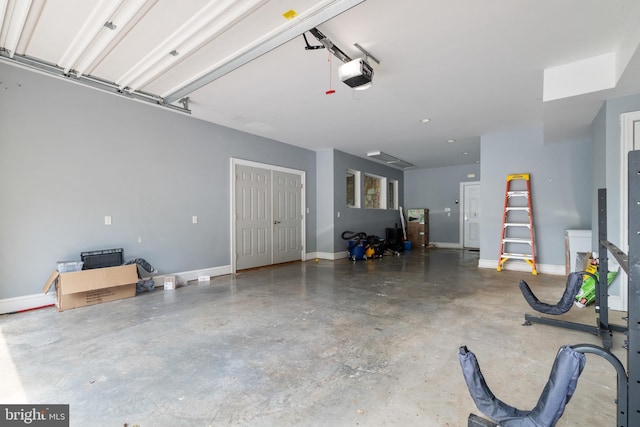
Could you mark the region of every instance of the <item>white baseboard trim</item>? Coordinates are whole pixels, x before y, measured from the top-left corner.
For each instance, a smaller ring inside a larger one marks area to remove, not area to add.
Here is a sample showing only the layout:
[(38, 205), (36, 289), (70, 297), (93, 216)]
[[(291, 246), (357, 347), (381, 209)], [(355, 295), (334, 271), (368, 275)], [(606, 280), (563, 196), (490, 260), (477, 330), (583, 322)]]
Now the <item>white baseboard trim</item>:
[(36, 294), (10, 298), (0, 300), (0, 314), (13, 313), (33, 309), (55, 305), (55, 291), (47, 294)]
[[(564, 265), (536, 264), (538, 273), (557, 275), (566, 275)], [(503, 265), (502, 269), (506, 270), (515, 271), (531, 272), (531, 266), (524, 261), (515, 260), (511, 260)], [(497, 269), (498, 264), (498, 260), (479, 259), (478, 268), (486, 268)]]
[[(53, 305), (55, 304), (55, 290), (46, 294), (36, 294), (4, 299), (0, 299), (0, 314), (13, 313)], [(226, 275), (231, 274), (231, 265), (226, 266), (215, 267), (204, 269), (155, 276), (151, 276), (155, 283), (156, 289), (163, 289), (164, 276), (175, 276), (177, 283), (185, 285), (188, 281), (198, 280), (199, 275), (207, 275), (211, 277)]]
[(164, 276), (175, 276), (177, 284), (183, 285), (190, 281), (197, 281), (199, 276), (201, 275), (213, 277), (231, 274), (231, 265), (223, 266), (190, 271), (167, 274), (156, 276), (152, 276), (157, 287), (161, 286), (164, 282)]
[(459, 243), (441, 242), (430, 242), (429, 245), (432, 245), (437, 248), (444, 248), (459, 249), (463, 249), (463, 245)]
[(308, 260), (318, 258), (318, 259), (335, 260), (344, 258), (348, 258), (349, 254), (348, 250), (343, 252), (332, 253), (326, 252), (317, 252), (309, 254), (308, 254), (307, 258)]

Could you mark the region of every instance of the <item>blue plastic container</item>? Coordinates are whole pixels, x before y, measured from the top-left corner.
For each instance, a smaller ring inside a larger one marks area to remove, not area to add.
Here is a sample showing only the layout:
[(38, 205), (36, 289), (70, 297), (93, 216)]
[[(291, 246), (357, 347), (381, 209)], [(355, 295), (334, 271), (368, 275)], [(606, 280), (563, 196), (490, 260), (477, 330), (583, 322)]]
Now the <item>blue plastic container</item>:
[(365, 259), (365, 247), (361, 241), (357, 243), (353, 240), (349, 240), (348, 242), (349, 246), (349, 257), (353, 260), (358, 260)]

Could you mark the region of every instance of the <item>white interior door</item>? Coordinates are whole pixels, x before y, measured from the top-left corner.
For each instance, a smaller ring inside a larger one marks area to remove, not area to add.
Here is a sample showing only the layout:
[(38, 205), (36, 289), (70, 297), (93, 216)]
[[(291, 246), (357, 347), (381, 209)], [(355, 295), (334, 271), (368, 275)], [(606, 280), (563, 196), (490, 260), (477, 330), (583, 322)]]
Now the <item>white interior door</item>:
[(272, 209), (271, 170), (241, 165), (237, 165), (235, 172), (236, 179), (235, 186), (235, 227), (236, 269), (243, 269), (272, 264)]
[(463, 205), (462, 209), (463, 219), (463, 247), (474, 248), (479, 248), (480, 246), (480, 199), (480, 184), (477, 182), (468, 183), (462, 183), (463, 191)]
[(304, 259), (305, 226), (304, 221), (304, 172), (246, 161), (232, 159), (232, 225), (232, 271)]
[(302, 252), (301, 219), (302, 221), (301, 198), (301, 191), (302, 187), (300, 175), (276, 171), (273, 171), (272, 179), (273, 185), (273, 263), (282, 263), (301, 259)]

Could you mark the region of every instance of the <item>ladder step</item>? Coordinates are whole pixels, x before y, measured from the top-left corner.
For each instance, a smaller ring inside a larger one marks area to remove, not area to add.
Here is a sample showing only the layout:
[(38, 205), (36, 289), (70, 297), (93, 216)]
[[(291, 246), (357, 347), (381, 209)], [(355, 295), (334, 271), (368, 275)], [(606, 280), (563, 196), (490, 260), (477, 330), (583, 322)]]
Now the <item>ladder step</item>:
[(501, 258), (510, 258), (528, 260), (532, 260), (533, 258), (531, 254), (511, 253), (503, 253)]
[(513, 210), (514, 211), (529, 211), (529, 208), (527, 207), (506, 207), (506, 210), (509, 211)]
[(514, 196), (521, 196), (528, 197), (529, 193), (528, 191), (508, 191), (507, 194), (509, 197)]
[(520, 227), (530, 227), (530, 224), (528, 223), (505, 223), (504, 226), (505, 227), (513, 226)]
[(504, 243), (523, 243), (530, 244), (533, 242), (529, 239), (521, 238), (506, 238), (501, 241)]

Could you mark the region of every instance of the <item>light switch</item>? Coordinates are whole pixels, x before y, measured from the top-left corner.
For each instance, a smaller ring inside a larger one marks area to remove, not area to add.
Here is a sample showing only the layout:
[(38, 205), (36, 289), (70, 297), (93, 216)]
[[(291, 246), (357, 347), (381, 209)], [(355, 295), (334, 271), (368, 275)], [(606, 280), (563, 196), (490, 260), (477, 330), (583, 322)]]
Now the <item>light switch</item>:
[(109, 215), (104, 217), (104, 221), (105, 225), (111, 225), (112, 223), (112, 217)]
[(192, 222), (193, 224), (197, 224), (198, 222), (198, 217), (196, 216), (192, 216)]

